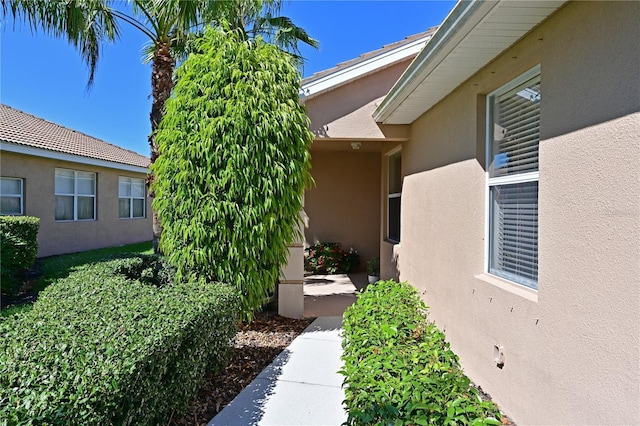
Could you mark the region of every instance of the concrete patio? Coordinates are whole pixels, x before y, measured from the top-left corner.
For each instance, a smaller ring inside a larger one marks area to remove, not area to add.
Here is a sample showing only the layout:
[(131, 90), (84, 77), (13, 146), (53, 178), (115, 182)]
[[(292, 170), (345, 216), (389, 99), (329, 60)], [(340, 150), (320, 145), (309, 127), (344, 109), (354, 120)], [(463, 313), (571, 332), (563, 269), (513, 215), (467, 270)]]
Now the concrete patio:
[(329, 316), (341, 316), (346, 308), (356, 301), (356, 293), (367, 286), (367, 277), (366, 273), (353, 273), (351, 274), (317, 275), (306, 275), (304, 278), (304, 316), (307, 318)]

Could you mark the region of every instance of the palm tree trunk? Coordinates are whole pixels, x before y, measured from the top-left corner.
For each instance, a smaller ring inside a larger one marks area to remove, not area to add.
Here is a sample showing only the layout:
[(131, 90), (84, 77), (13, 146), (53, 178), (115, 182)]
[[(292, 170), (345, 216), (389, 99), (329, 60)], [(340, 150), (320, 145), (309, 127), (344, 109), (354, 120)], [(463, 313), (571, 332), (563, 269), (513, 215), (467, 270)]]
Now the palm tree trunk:
[[(164, 42), (157, 45), (154, 54), (151, 79), (152, 91), (152, 109), (150, 114), (151, 128), (151, 133), (148, 139), (151, 151), (151, 164), (153, 164), (160, 154), (155, 140), (155, 136), (160, 122), (164, 114), (164, 107), (166, 100), (170, 97), (173, 86), (173, 73), (175, 66), (175, 60), (172, 56), (169, 49), (169, 43)], [(162, 226), (156, 211), (153, 209), (153, 247), (155, 253), (160, 253), (159, 243), (162, 231)], [(148, 186), (152, 183), (154, 176), (150, 173), (148, 179)], [(154, 193), (150, 189), (149, 193), (150, 197), (154, 197)]]

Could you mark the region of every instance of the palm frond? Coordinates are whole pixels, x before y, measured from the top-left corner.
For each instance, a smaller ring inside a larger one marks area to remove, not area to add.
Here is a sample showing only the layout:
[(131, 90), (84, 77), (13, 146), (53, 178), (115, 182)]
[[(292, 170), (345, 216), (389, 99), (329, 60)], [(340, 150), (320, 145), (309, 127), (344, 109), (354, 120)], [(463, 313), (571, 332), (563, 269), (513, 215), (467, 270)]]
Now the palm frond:
[(119, 38), (120, 32), (117, 20), (107, 2), (102, 0), (64, 0), (58, 1), (36, 0), (2, 0), (2, 11), (4, 16), (10, 11), (14, 22), (19, 21), (27, 23), (33, 32), (41, 30), (50, 35), (60, 38), (64, 38), (78, 50), (83, 60), (89, 68), (88, 88), (93, 84), (98, 61), (102, 50), (102, 45), (106, 42), (111, 42)]
[(302, 28), (294, 24), (290, 18), (283, 16), (277, 16), (265, 15), (256, 18), (253, 32), (253, 36), (261, 35), (268, 41), (288, 52), (301, 59), (300, 55), (299, 44), (301, 42), (315, 48), (319, 48), (319, 42), (313, 38)]

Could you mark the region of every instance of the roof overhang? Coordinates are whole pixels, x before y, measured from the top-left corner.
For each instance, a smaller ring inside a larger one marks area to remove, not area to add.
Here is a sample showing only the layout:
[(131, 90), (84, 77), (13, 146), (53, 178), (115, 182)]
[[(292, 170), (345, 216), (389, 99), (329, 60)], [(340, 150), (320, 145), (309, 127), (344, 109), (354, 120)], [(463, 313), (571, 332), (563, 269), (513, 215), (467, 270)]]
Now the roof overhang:
[(373, 113), (375, 121), (386, 124), (410, 124), (530, 31), (564, 4), (565, 0), (540, 1), (536, 0), (502, 0), (494, 1), (470, 0), (459, 1), (435, 33)]
[(413, 56), (420, 52), (430, 38), (431, 34), (426, 35), (399, 47), (379, 54), (365, 60), (356, 63), (345, 68), (338, 68), (336, 71), (303, 84), (300, 91), (300, 98), (302, 102), (328, 91), (339, 87), (352, 81), (379, 70), (388, 67)]
[(44, 158), (58, 160), (87, 165), (102, 167), (124, 171), (147, 174), (149, 170), (148, 168), (120, 163), (104, 160), (81, 156), (55, 151), (12, 143), (5, 141), (0, 141), (0, 151), (16, 153)]
[(385, 151), (397, 144), (407, 141), (409, 138), (399, 138), (315, 138), (311, 147), (312, 152), (325, 151), (358, 152), (377, 152), (377, 153)]

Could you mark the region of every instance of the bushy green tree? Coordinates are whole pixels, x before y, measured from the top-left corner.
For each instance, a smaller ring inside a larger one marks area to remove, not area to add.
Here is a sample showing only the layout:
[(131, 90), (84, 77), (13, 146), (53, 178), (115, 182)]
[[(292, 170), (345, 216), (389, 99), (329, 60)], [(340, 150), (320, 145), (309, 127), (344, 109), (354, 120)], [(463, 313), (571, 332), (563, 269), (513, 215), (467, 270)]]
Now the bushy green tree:
[(279, 275), (279, 269), (287, 260), (287, 244), (297, 236), (303, 190), (310, 179), (309, 171), (310, 159), (309, 148), (313, 137), (308, 128), (308, 120), (298, 95), (300, 76), (292, 56), (259, 38), (247, 39), (242, 31), (209, 28), (197, 45), (197, 50), (177, 69), (177, 81), (173, 96), (167, 101), (165, 114), (156, 136), (161, 154), (153, 165), (155, 198), (154, 204), (164, 228), (160, 244), (163, 251), (177, 268), (179, 278), (197, 276), (234, 285), (241, 291), (243, 315), (249, 319), (254, 310), (262, 305), (273, 290)]
[[(201, 34), (207, 26), (215, 25), (220, 21), (229, 21), (232, 28), (242, 32), (245, 38), (264, 37), (270, 42), (291, 53), (300, 61), (298, 43), (301, 42), (317, 48), (319, 42), (309, 36), (304, 29), (295, 25), (288, 17), (279, 16), (282, 0), (129, 0), (130, 10), (122, 9), (122, 0), (0, 0), (0, 18), (10, 14), (14, 19), (27, 21), (32, 30), (40, 28), (53, 36), (66, 39), (80, 51), (83, 59), (90, 67), (89, 86), (92, 82), (103, 43), (117, 40), (120, 34), (119, 21), (132, 25), (150, 39), (146, 51), (146, 60), (151, 62), (151, 90), (152, 106), (150, 115), (151, 131), (149, 138), (152, 164), (159, 154), (155, 134), (164, 112), (164, 104), (170, 96), (174, 83), (173, 74), (177, 61), (183, 60), (189, 52), (189, 41)], [(153, 215), (153, 240), (156, 253), (161, 231), (161, 224), (154, 210)], [(153, 175), (149, 175), (149, 180), (153, 180)]]

